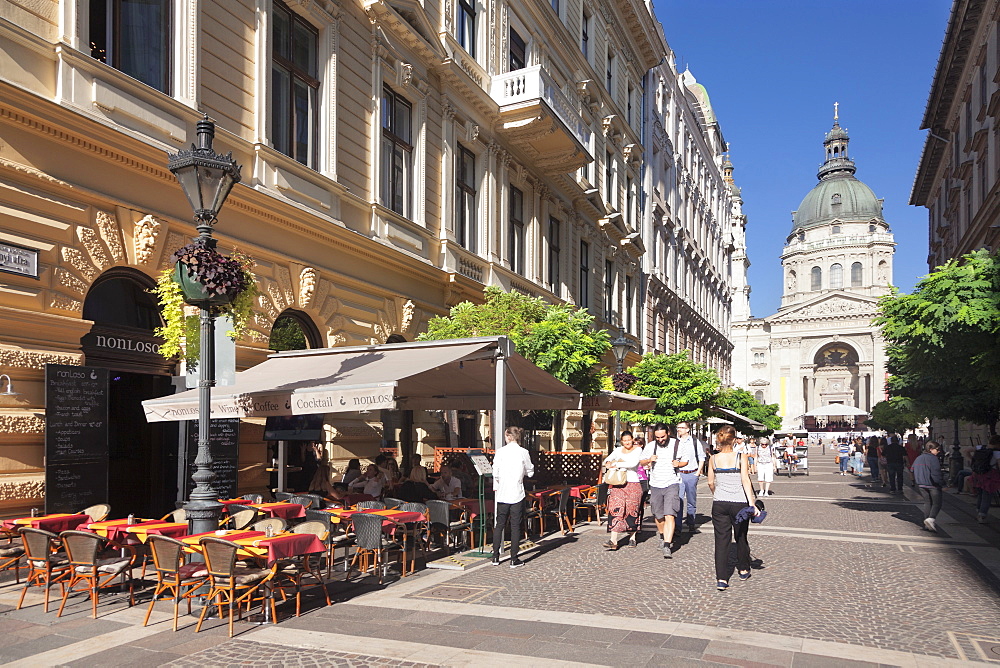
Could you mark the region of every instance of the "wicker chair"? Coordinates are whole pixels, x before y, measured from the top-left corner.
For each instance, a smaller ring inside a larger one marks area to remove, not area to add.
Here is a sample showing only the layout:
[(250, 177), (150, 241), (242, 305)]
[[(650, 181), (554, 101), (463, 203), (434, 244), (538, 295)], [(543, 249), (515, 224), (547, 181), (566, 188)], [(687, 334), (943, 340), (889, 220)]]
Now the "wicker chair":
[(290, 503), (298, 504), (303, 506), (303, 508), (308, 508), (313, 507), (314, 500), (311, 496), (302, 494), (298, 494), (293, 496), (287, 500)]
[(604, 520), (602, 518), (602, 508), (606, 516), (608, 493), (609, 489), (607, 484), (602, 483), (596, 487), (596, 490), (592, 489), (588, 496), (578, 501), (574, 505), (574, 525), (576, 522), (576, 511), (582, 509), (588, 512), (593, 512), (597, 521), (602, 524)]
[[(350, 579), (350, 573), (356, 563), (360, 561), (359, 570), (367, 572), (370, 568), (374, 568), (378, 575), (378, 583), (382, 584), (386, 566), (384, 554), (390, 550), (396, 549), (402, 551), (402, 544), (386, 539), (382, 528), (384, 521), (391, 521), (382, 516), (363, 513), (356, 513), (351, 516), (351, 523), (355, 536), (356, 552), (348, 570), (347, 579)], [(368, 561), (373, 557), (374, 562)], [(402, 524), (397, 523), (401, 529)]]
[[(64, 546), (71, 569), (70, 578), (64, 591), (57, 617), (61, 616), (69, 596), (76, 591), (89, 591), (92, 607), (92, 615), (96, 620), (100, 589), (107, 587), (120, 576), (124, 576), (129, 585), (129, 605), (134, 606), (134, 581), (130, 571), (135, 559), (135, 552), (128, 546), (124, 546), (92, 533), (81, 531), (64, 531), (59, 536)], [(131, 554), (127, 558), (119, 555), (128, 550)], [(83, 583), (85, 588), (76, 588)]]
[[(404, 553), (408, 543), (412, 543), (410, 573), (414, 572), (415, 568), (416, 550), (417, 545), (421, 545), (421, 550), (425, 558), (429, 550), (430, 526), (429, 521), (405, 524), (405, 528), (402, 533)], [(403, 512), (419, 512), (429, 519), (429, 508), (425, 504), (413, 502), (404, 502), (398, 509)]]
[(20, 572), (21, 568), (28, 568), (20, 563), (25, 553), (24, 546), (19, 534), (15, 530), (10, 531), (0, 531), (0, 571), (13, 569), (15, 573), (15, 584), (19, 584), (20, 580)]
[(466, 533), (470, 546), (472, 541), (472, 528), (466, 511), (461, 511), (458, 520), (452, 519), (452, 512), (454, 508), (449, 502), (441, 500), (430, 500), (426, 504), (429, 512), (430, 532), (442, 535), (446, 553), (450, 553), (452, 538), (455, 534), (461, 535)]
[(571, 495), (572, 489), (567, 487), (560, 490), (557, 494), (557, 504), (553, 510), (559, 525), (563, 530), (563, 535), (573, 532), (575, 525), (575, 521), (571, 521), (570, 514), (574, 509)]
[(241, 495), (241, 498), (245, 500), (249, 503), (258, 504), (263, 502), (263, 494), (255, 493)]
[[(241, 614), (244, 602), (248, 608), (258, 599), (264, 607), (269, 604), (272, 616), (276, 618), (273, 598), (267, 598), (261, 589), (263, 585), (272, 579), (275, 573), (274, 569), (236, 567), (236, 555), (239, 548), (235, 543), (212, 537), (202, 537), (200, 543), (205, 558), (210, 584), (210, 589), (206, 596), (206, 601), (216, 600), (220, 618), (224, 615), (224, 605), (228, 603), (229, 621), (228, 619), (229, 637), (233, 637), (234, 605)], [(204, 605), (195, 630), (199, 633), (210, 606)]]
[(184, 508), (179, 508), (172, 511), (159, 519), (162, 521), (183, 522), (188, 522), (186, 511)]
[(276, 501), (287, 501), (291, 499), (296, 494), (288, 492), (274, 492), (274, 497)]
[(95, 504), (80, 511), (80, 513), (90, 516), (93, 522), (98, 522), (107, 519), (110, 512), (110, 504)]
[(28, 589), (32, 586), (44, 587), (44, 612), (48, 612), (49, 592), (52, 584), (58, 583), (62, 594), (65, 590), (65, 582), (69, 575), (70, 566), (65, 554), (55, 551), (59, 545), (59, 538), (57, 534), (39, 529), (24, 527), (20, 531), (28, 565), (28, 575), (20, 596), (16, 609), (20, 609)]
[(244, 508), (240, 510), (233, 509), (237, 504), (230, 505), (229, 523), (233, 529), (246, 529), (262, 518), (262, 514), (258, 510), (251, 508)]
[[(275, 588), (279, 590), (284, 598), (286, 586), (291, 585), (295, 588), (296, 608), (296, 617), (300, 616), (301, 608), (302, 578), (307, 575), (313, 577), (316, 582), (307, 587), (321, 586), (327, 605), (332, 604), (325, 583), (320, 575), (312, 566), (312, 554), (307, 554), (295, 558), (279, 562), (275, 578)], [(313, 534), (322, 542), (326, 543), (329, 532), (322, 522), (307, 520), (295, 526), (293, 532), (299, 534)]]
[(267, 518), (256, 521), (251, 528), (255, 531), (267, 532), (269, 526), (274, 535), (280, 533), (286, 530), (287, 524), (285, 520), (281, 518)]
[(386, 509), (386, 504), (381, 501), (364, 501), (357, 503), (355, 507), (360, 510), (382, 510)]
[(337, 548), (342, 546), (345, 550), (343, 564), (346, 572), (349, 563), (347, 557), (354, 540), (354, 536), (346, 531), (343, 523), (334, 524), (330, 514), (322, 511), (306, 509), (306, 522), (320, 522), (327, 531), (327, 537), (324, 541), (328, 547), (327, 562), (327, 578), (331, 576)]
[(142, 625), (147, 625), (155, 604), (161, 594), (167, 593), (173, 601), (173, 631), (177, 632), (178, 622), (179, 604), (181, 600), (187, 600), (188, 614), (191, 614), (191, 599), (196, 596), (196, 589), (207, 583), (208, 573), (204, 563), (199, 561), (184, 564), (186, 544), (173, 538), (159, 535), (150, 535), (147, 543), (151, 551), (157, 580), (153, 594)]
[(383, 502), (387, 509), (396, 509), (403, 505), (405, 501), (401, 499), (390, 497), (384, 497)]

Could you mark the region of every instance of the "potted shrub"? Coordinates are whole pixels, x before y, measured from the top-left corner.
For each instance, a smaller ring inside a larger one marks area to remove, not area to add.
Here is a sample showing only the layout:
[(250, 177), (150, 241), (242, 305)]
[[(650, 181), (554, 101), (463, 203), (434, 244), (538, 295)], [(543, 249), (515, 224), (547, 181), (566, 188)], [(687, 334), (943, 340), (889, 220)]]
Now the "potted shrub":
[(164, 320), (164, 326), (156, 329), (155, 334), (165, 340), (159, 349), (167, 359), (183, 352), (187, 368), (192, 369), (197, 367), (200, 352), (199, 313), (185, 313), (185, 305), (209, 309), (217, 316), (228, 316), (234, 327), (226, 334), (236, 341), (246, 333), (258, 290), (252, 270), (255, 264), (251, 258), (237, 251), (230, 257), (221, 254), (211, 245), (198, 240), (177, 250), (173, 255), (174, 267), (160, 273), (155, 290)]

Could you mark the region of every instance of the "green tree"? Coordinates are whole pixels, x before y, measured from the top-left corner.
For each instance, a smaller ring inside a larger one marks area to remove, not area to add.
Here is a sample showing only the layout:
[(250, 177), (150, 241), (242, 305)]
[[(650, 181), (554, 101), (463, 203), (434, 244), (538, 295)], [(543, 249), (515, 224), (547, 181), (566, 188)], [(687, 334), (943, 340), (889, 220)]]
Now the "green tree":
[(609, 336), (605, 330), (596, 330), (592, 327), (594, 318), (585, 309), (577, 309), (567, 304), (549, 305), (539, 298), (531, 297), (515, 292), (508, 293), (495, 286), (489, 286), (484, 290), (485, 304), (462, 302), (451, 309), (449, 316), (433, 318), (428, 325), (428, 331), (418, 336), (418, 340), (436, 340), (471, 337), (505, 335), (510, 337), (519, 353), (558, 379), (585, 394), (595, 394), (600, 388), (600, 359), (610, 348)]
[(989, 426), (994, 434), (1000, 409), (1000, 266), (996, 257), (983, 249), (949, 262), (919, 281), (912, 294), (900, 294), (896, 290), (879, 301), (880, 314), (875, 320), (887, 344), (887, 365), (891, 375), (887, 387), (896, 407), (922, 416), (964, 420)]
[(745, 425), (738, 425), (741, 431), (759, 436), (769, 435), (781, 427), (782, 419), (777, 415), (779, 404), (762, 404), (756, 400), (752, 394), (744, 389), (736, 387), (721, 389), (712, 401), (713, 405), (727, 408), (750, 419), (765, 425), (765, 430), (754, 430)]
[(657, 398), (657, 407), (653, 410), (620, 412), (623, 421), (647, 424), (662, 423), (673, 424), (680, 421), (692, 421), (703, 417), (706, 408), (718, 392), (720, 381), (715, 371), (691, 360), (687, 351), (670, 355), (648, 353), (627, 371), (638, 378), (628, 392), (642, 396)]
[(906, 408), (906, 403), (892, 400), (879, 401), (872, 408), (870, 416), (866, 423), (869, 429), (882, 430), (890, 432), (902, 433), (914, 429), (925, 421), (925, 417)]
[(276, 351), (299, 350), (308, 348), (305, 334), (300, 325), (295, 318), (285, 316), (277, 319), (273, 325), (269, 342), (269, 348)]

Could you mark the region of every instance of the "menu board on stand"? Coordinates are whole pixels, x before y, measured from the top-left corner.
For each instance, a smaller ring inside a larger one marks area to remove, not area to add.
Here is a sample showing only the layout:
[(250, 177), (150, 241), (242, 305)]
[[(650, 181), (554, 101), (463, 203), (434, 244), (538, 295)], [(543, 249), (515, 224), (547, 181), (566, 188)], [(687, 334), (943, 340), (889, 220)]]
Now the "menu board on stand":
[[(212, 469), (215, 475), (211, 485), (220, 498), (234, 498), (238, 493), (238, 470), (239, 428), (240, 420), (236, 417), (210, 420), (210, 445), (212, 457)], [(179, 488), (183, 490), (183, 499), (187, 499), (194, 486), (191, 477), (195, 470), (195, 461), (198, 449), (198, 420), (186, 421), (185, 442), (187, 467)]]
[(74, 512), (91, 505), (108, 502), (108, 473), (109, 443), (108, 439), (109, 373), (107, 369), (93, 367), (47, 364), (45, 368), (45, 480), (46, 486), (45, 513)]

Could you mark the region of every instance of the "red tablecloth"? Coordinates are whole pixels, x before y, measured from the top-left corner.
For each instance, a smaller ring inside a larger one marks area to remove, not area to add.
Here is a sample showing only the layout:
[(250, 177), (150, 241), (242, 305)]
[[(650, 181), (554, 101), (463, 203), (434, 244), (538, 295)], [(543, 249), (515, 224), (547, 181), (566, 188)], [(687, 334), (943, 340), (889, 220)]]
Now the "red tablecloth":
[[(451, 503), (462, 506), (468, 513), (470, 521), (480, 514), (480, 505), (478, 499), (466, 498), (453, 500)], [(486, 499), (487, 512), (493, 513), (495, 510), (495, 504), (493, 500)]]
[(141, 526), (145, 524), (163, 524), (158, 520), (151, 520), (135, 519), (130, 525), (127, 518), (114, 520), (108, 520), (97, 522), (91, 522), (81, 526), (82, 529), (91, 531), (110, 540), (121, 543), (126, 542), (129, 538), (136, 539), (128, 532), (131, 527)]
[(306, 515), (304, 506), (300, 504), (281, 502), (270, 502), (272, 503), (251, 504), (247, 504), (251, 507), (259, 510), (270, 516), (285, 519), (295, 519), (305, 517)]
[(42, 516), (3, 520), (2, 524), (5, 529), (11, 529), (22, 526), (28, 526), (56, 533), (68, 530), (74, 530), (86, 523), (92, 522), (90, 516), (79, 513), (74, 514), (53, 514)]
[(180, 523), (172, 522), (150, 521), (133, 525), (126, 528), (127, 532), (135, 535), (138, 540), (143, 543), (147, 542), (149, 535), (156, 534), (178, 539), (187, 535), (190, 526), (186, 522)]
[(326, 551), (326, 546), (313, 534), (305, 533), (301, 534), (285, 533), (269, 538), (241, 538), (233, 541), (255, 556), (263, 556), (266, 552), (268, 565), (280, 560), (315, 553), (321, 553)]

